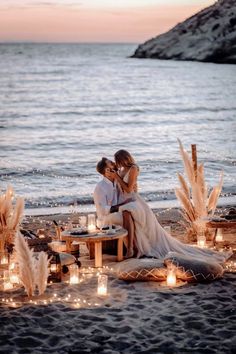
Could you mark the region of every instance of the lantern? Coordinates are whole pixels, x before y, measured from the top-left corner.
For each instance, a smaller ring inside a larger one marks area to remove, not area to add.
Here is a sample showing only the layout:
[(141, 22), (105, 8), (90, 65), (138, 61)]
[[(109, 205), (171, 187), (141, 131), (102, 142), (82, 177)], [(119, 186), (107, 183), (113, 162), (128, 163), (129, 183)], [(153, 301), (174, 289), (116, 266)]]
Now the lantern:
[(98, 276), (98, 281), (97, 294), (102, 296), (106, 296), (107, 294), (107, 288), (108, 276), (103, 274), (102, 274)]
[(50, 270), (49, 281), (52, 282), (60, 282), (61, 280), (61, 268), (60, 255), (58, 253), (54, 253), (51, 259), (50, 264)]
[(73, 264), (69, 267), (70, 273), (70, 284), (79, 284), (79, 277), (78, 266), (77, 264)]

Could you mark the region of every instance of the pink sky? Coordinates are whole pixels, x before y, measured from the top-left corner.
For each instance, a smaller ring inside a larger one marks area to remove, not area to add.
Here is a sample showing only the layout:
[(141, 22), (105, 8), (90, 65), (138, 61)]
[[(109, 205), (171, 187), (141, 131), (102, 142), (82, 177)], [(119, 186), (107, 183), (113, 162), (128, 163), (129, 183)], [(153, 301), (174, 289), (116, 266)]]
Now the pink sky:
[(50, 0), (46, 1), (26, 0), (1, 0), (0, 5), (0, 41), (20, 41), (51, 42), (141, 42), (165, 31), (169, 29), (179, 22), (183, 20), (205, 7), (216, 2), (212, 0), (164, 0), (108, 0), (92, 0), (82, 1)]

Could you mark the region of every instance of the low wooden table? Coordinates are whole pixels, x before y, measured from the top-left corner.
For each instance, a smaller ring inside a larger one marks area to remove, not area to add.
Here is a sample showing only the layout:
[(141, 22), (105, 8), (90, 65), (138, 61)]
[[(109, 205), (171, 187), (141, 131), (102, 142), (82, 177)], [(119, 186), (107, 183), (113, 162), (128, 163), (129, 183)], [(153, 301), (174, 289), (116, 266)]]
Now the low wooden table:
[(71, 245), (73, 241), (76, 241), (89, 243), (93, 243), (95, 248), (95, 267), (102, 267), (102, 242), (110, 240), (117, 240), (118, 243), (117, 248), (117, 260), (118, 262), (123, 260), (123, 243), (124, 239), (128, 234), (126, 229), (121, 228), (114, 233), (102, 233), (98, 230), (97, 232), (79, 235), (70, 235), (75, 230), (66, 230), (61, 233), (61, 240), (66, 242), (66, 249), (69, 254), (71, 251)]
[(213, 241), (215, 244), (215, 241), (217, 233), (217, 229), (222, 228), (236, 228), (236, 221), (231, 221), (223, 220), (221, 221), (210, 221), (206, 223), (206, 227), (215, 229), (215, 233)]

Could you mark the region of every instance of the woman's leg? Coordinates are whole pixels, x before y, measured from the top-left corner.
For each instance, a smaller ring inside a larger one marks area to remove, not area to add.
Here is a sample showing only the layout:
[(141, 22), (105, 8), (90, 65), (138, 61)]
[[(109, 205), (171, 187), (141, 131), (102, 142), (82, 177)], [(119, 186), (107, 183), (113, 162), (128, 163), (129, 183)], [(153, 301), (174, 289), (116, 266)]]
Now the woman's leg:
[(130, 212), (125, 210), (125, 211), (122, 212), (123, 218), (123, 226), (128, 232), (128, 247), (126, 257), (131, 258), (129, 257), (133, 257), (134, 253), (134, 241), (135, 233), (134, 222)]

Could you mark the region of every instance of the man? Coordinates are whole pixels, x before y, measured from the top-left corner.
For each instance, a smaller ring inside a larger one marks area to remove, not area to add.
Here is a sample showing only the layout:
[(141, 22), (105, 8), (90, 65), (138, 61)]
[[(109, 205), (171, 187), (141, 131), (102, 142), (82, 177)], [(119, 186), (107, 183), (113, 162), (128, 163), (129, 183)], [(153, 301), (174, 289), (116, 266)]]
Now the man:
[(103, 225), (111, 224), (115, 224), (122, 225), (128, 232), (128, 238), (127, 257), (129, 258), (133, 256), (134, 240), (134, 223), (130, 212), (126, 211), (119, 212), (119, 207), (123, 205), (132, 201), (132, 199), (128, 199), (124, 201), (120, 202), (122, 199), (122, 195), (121, 191), (115, 181), (113, 176), (111, 172), (116, 168), (115, 163), (104, 157), (97, 163), (97, 172), (101, 174), (103, 178), (96, 186), (94, 193), (94, 200), (96, 208), (98, 219), (98, 226), (100, 227)]

